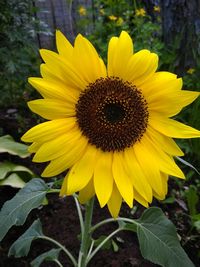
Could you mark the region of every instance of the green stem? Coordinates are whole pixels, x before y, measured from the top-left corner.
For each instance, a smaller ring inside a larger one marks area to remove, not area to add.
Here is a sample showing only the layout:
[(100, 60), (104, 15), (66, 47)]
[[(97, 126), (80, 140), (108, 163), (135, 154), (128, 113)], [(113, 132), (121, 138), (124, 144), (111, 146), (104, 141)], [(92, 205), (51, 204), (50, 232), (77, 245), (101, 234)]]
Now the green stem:
[(60, 193), (60, 189), (50, 189), (46, 192), (49, 193)]
[(135, 11), (136, 13), (137, 7), (136, 0), (133, 1)]
[(77, 199), (77, 197), (75, 194), (73, 195), (75, 202), (79, 218), (80, 225), (81, 229), (81, 241), (83, 239), (84, 225), (83, 218), (81, 210), (80, 205)]
[(102, 241), (90, 255), (87, 260), (87, 263), (89, 263), (89, 262), (93, 257), (101, 248), (104, 244), (116, 234), (121, 231), (123, 230), (123, 228), (119, 228), (114, 231)]
[(111, 218), (107, 219), (106, 219), (98, 223), (92, 227), (91, 228), (90, 232), (91, 230), (91, 233), (95, 231), (96, 229), (105, 224), (112, 222), (117, 222), (117, 219)]
[(47, 236), (40, 236), (37, 238), (40, 238), (46, 240), (47, 240), (53, 243), (64, 251), (62, 252), (66, 252), (64, 253), (69, 257), (72, 262), (74, 266), (77, 266), (77, 263), (75, 259), (69, 250), (66, 248), (61, 244), (55, 240)]
[(89, 250), (87, 257), (88, 258), (89, 258), (92, 252), (93, 247), (95, 242), (96, 241), (92, 240)]
[(82, 237), (80, 250), (79, 252), (78, 267), (86, 267), (87, 263), (87, 259), (88, 251), (91, 241), (91, 236), (90, 231), (92, 219), (93, 212), (94, 198), (92, 198), (86, 205), (85, 218), (83, 231), (83, 235)]
[[(136, 227), (138, 225), (138, 223), (132, 219), (127, 218), (123, 217), (120, 217), (115, 219), (112, 218), (106, 219), (98, 223), (92, 227), (91, 226), (90, 233), (91, 233), (95, 231), (96, 229), (105, 224), (112, 222), (126, 222), (130, 223), (135, 224)], [(108, 240), (112, 238), (114, 235), (123, 230), (124, 230), (123, 226), (124, 225), (120, 226), (108, 236), (97, 246), (95, 250), (91, 253), (92, 249), (90, 249), (90, 253), (88, 253), (87, 263), (86, 264), (90, 263), (89, 262), (94, 256)], [(135, 232), (136, 230), (136, 228), (135, 227)]]
[(59, 267), (63, 267), (63, 265), (56, 259), (52, 261), (56, 262)]
[(112, 222), (117, 222), (119, 221), (131, 223), (137, 225), (137, 221), (136, 223), (133, 219), (129, 219), (124, 217), (120, 217), (115, 219), (113, 218), (106, 219), (98, 223), (92, 227), (91, 228), (91, 233), (95, 231), (96, 229), (105, 224)]

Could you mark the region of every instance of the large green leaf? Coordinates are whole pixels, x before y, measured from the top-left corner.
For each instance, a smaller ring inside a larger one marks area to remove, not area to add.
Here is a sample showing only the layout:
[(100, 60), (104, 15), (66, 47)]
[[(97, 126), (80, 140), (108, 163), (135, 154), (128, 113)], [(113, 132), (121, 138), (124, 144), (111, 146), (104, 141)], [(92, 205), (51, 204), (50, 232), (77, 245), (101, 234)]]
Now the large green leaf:
[(28, 182), (25, 187), (20, 190), (15, 196), (15, 197), (5, 203), (2, 208), (0, 214), (0, 241), (2, 240), (10, 228), (14, 225), (22, 225), (25, 221), (28, 215), (32, 209), (36, 208), (42, 204), (45, 198), (46, 194), (48, 190), (48, 187), (42, 179), (36, 178)]
[(20, 188), (24, 187), (27, 181), (28, 182), (33, 176), (33, 172), (29, 169), (24, 166), (20, 165), (18, 165), (5, 161), (7, 162), (0, 163), (0, 186), (8, 185), (13, 187)]
[(2, 180), (0, 180), (0, 186), (5, 186), (5, 185), (17, 188), (23, 188), (25, 185), (26, 184), (20, 176), (16, 173), (13, 173), (9, 175), (9, 176)]
[(61, 250), (62, 249), (51, 249), (51, 250), (44, 253), (39, 256), (32, 261), (31, 264), (32, 267), (38, 267), (43, 263), (41, 262), (48, 261), (54, 261), (58, 259), (59, 254)]
[[(141, 252), (143, 257), (149, 260), (154, 263), (158, 264), (164, 267), (194, 267), (194, 265), (189, 258), (181, 246), (179, 242), (175, 227), (171, 221), (165, 216), (161, 209), (153, 207), (146, 210), (145, 211), (139, 220), (135, 220), (133, 224), (127, 224), (123, 227), (127, 230), (137, 231), (140, 247)], [(135, 224), (136, 223), (137, 227), (135, 230)]]
[(30, 155), (30, 154), (27, 149), (29, 147), (24, 144), (16, 142), (14, 140), (10, 135), (6, 135), (1, 137), (0, 138), (0, 153), (2, 153), (6, 152), (12, 155), (17, 155), (22, 158), (24, 158)]
[(26, 167), (21, 165), (17, 165), (13, 163), (6, 161), (2, 163), (0, 163), (0, 180), (6, 178), (7, 175), (12, 172), (25, 172), (31, 175), (33, 175), (33, 172), (29, 169)]
[(32, 225), (27, 229), (25, 233), (18, 238), (12, 245), (9, 250), (8, 255), (9, 256), (14, 255), (16, 258), (19, 257), (27, 256), (28, 252), (29, 252), (32, 241), (42, 236), (43, 236), (42, 228), (41, 223), (39, 219), (35, 220)]
[(8, 162), (2, 162), (4, 163), (0, 163), (0, 180), (5, 178), (9, 172), (10, 172), (12, 167), (11, 168), (12, 163)]

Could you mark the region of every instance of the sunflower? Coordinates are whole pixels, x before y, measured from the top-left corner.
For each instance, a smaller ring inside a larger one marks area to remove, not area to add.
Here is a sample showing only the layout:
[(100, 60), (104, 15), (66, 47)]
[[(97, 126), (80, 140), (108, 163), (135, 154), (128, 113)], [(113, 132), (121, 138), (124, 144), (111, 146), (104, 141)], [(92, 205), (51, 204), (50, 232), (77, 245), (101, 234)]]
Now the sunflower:
[(79, 201), (83, 204), (96, 194), (101, 207), (107, 206), (112, 216), (117, 218), (123, 199), (131, 209), (135, 200), (147, 208), (152, 201), (153, 196), (160, 200), (165, 198), (167, 191), (167, 184), (169, 175), (185, 179), (184, 174), (176, 164), (173, 158), (184, 154), (172, 138), (189, 138), (200, 137), (200, 131), (169, 118), (180, 112), (184, 106), (188, 105), (199, 96), (199, 92), (182, 91), (182, 79), (169, 72), (156, 72), (158, 65), (158, 56), (145, 49), (134, 53), (132, 40), (127, 32), (123, 31), (119, 37), (111, 37), (108, 48), (108, 61), (107, 68), (90, 42), (80, 34), (76, 38), (73, 47), (61, 32), (56, 31), (56, 42), (58, 53), (43, 49), (39, 51), (44, 61), (41, 65), (41, 74), (42, 78), (34, 77), (29, 78), (29, 83), (41, 94), (42, 98), (28, 102), (29, 109), (48, 120), (32, 128), (22, 136), (22, 140), (26, 142), (32, 142), (29, 148), (30, 153), (34, 153), (33, 162), (50, 162), (42, 173), (42, 177), (52, 177), (68, 170), (63, 182), (60, 193), (61, 196), (74, 194), (79, 191)]

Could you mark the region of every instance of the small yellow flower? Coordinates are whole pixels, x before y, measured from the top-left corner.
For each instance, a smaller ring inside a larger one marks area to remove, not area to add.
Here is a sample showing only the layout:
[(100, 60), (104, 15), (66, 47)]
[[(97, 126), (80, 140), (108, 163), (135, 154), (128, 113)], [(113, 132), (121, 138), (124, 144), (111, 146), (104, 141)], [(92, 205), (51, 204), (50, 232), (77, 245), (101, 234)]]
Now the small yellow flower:
[(117, 17), (113, 15), (110, 15), (109, 18), (111, 21), (116, 21), (117, 19)]
[(193, 74), (195, 71), (195, 69), (193, 68), (189, 68), (187, 71), (188, 74)]
[(87, 12), (86, 13), (86, 8), (82, 6), (81, 5), (78, 11), (80, 15), (81, 16), (85, 16)]
[(104, 15), (105, 13), (104, 9), (102, 7), (99, 11), (101, 15)]
[(160, 7), (158, 6), (154, 6), (154, 11), (156, 12), (160, 12)]
[(117, 27), (118, 26), (121, 26), (124, 22), (124, 21), (122, 17), (119, 17), (116, 22)]
[(136, 9), (136, 13), (135, 11), (136, 16), (145, 16), (146, 14), (146, 12), (144, 8), (139, 8), (141, 9)]

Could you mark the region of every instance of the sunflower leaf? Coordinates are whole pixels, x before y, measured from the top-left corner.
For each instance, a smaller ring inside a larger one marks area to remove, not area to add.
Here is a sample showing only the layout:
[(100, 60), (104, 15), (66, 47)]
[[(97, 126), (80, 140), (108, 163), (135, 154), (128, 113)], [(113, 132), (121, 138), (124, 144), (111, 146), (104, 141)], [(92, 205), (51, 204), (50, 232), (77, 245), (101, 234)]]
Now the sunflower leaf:
[(24, 144), (16, 142), (14, 140), (10, 135), (6, 135), (1, 137), (0, 138), (0, 153), (4, 153), (6, 152), (12, 155), (17, 155), (22, 158), (25, 158), (29, 156), (31, 154), (28, 151), (28, 146)]
[(179, 242), (175, 227), (171, 221), (165, 216), (161, 209), (154, 207), (148, 209), (144, 212), (139, 220), (136, 220), (137, 226), (137, 233), (139, 241), (140, 247), (141, 252), (144, 258), (149, 260), (154, 263), (159, 264), (164, 267), (194, 267), (194, 265), (189, 258), (181, 246)]
[(31, 181), (27, 183), (25, 187), (20, 190), (13, 198), (5, 203), (2, 208), (0, 212), (0, 241), (2, 240), (7, 233), (10, 228), (15, 225), (23, 225), (30, 211), (36, 208), (42, 204), (45, 198), (47, 192), (49, 188), (48, 187), (43, 180), (38, 178), (35, 178), (31, 180)]
[(27, 256), (28, 252), (29, 252), (32, 241), (42, 236), (43, 236), (41, 224), (40, 220), (39, 219), (35, 221), (34, 221), (32, 225), (27, 229), (25, 233), (18, 238), (12, 245), (9, 250), (8, 255), (9, 256), (13, 255), (14, 256), (17, 258), (20, 257)]
[(29, 169), (26, 167), (21, 165), (17, 165), (13, 163), (6, 161), (1, 163), (0, 164), (0, 179), (2, 179), (6, 178), (7, 175), (12, 172), (23, 172), (27, 173), (31, 175), (33, 175), (33, 172)]
[(16, 173), (13, 173), (9, 175), (6, 179), (2, 180), (0, 180), (0, 186), (11, 186), (15, 188), (23, 188), (25, 185), (26, 184), (20, 176)]
[(52, 249), (48, 251), (44, 253), (43, 253), (32, 261), (31, 264), (32, 267), (38, 267), (40, 266), (42, 262), (47, 261), (54, 261), (58, 259), (59, 254), (61, 250), (62, 249)]

